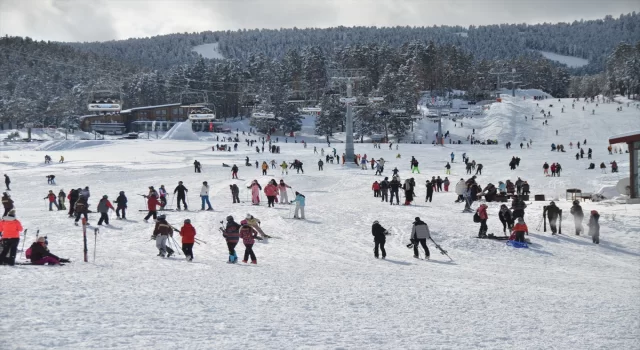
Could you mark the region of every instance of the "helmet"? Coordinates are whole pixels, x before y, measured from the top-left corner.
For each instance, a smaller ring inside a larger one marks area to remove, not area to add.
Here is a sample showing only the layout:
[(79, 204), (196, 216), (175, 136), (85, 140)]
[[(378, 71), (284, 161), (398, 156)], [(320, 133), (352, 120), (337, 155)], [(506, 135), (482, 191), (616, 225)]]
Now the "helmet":
[(190, 224), (191, 222), (191, 220), (189, 219), (185, 219), (184, 222), (184, 224)]
[(103, 195), (102, 199), (103, 198), (106, 199), (109, 197), (107, 195)]
[(166, 215), (164, 214), (162, 214), (157, 217), (158, 220), (162, 220), (166, 219)]
[(234, 220), (233, 216), (230, 215), (226, 217), (226, 220), (229, 221), (233, 221)]

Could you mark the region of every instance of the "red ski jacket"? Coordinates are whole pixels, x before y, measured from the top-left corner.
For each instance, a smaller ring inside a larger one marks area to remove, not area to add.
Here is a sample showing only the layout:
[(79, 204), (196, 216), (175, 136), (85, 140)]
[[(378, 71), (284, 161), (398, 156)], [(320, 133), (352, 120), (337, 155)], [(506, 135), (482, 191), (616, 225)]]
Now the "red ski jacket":
[(183, 244), (187, 243), (187, 244), (196, 242), (195, 241), (196, 231), (194, 227), (190, 224), (184, 224), (180, 231), (180, 235), (182, 238), (182, 242)]

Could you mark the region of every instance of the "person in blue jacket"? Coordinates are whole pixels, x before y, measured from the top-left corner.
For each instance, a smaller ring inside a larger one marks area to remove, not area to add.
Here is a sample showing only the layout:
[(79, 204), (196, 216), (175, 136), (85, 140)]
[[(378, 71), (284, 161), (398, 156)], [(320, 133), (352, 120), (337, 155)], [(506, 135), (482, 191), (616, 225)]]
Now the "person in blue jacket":
[[(292, 203), (296, 203), (294, 218), (299, 219), (305, 219), (304, 209), (305, 205), (305, 196), (299, 193), (300, 192), (295, 192), (296, 198), (292, 202)], [(299, 215), (299, 210), (300, 212), (301, 215)]]

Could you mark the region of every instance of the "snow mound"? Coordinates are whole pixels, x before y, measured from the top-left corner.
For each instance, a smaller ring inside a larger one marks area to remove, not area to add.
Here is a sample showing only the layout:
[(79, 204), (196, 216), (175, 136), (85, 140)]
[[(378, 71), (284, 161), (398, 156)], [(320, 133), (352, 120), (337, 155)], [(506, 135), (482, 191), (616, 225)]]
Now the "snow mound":
[(176, 124), (161, 138), (164, 140), (172, 140), (195, 141), (200, 140), (196, 133), (194, 133), (192, 128), (192, 124), (190, 120)]
[(603, 197), (607, 199), (612, 199), (616, 197), (620, 196), (620, 194), (616, 187), (617, 186), (604, 186), (600, 188), (600, 190), (596, 193)]
[(47, 142), (39, 146), (34, 150), (41, 151), (59, 151), (72, 150), (92, 147), (103, 146), (107, 145), (112, 143), (112, 141), (104, 140), (85, 140), (81, 141), (69, 140), (63, 141), (53, 141)]

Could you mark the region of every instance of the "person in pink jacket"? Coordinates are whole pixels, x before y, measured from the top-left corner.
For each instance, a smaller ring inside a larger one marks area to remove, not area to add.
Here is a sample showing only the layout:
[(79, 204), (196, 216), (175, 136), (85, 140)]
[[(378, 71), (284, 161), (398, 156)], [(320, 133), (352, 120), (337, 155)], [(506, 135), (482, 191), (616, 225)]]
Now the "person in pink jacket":
[(264, 188), (264, 192), (267, 197), (268, 201), (268, 207), (274, 207), (276, 197), (278, 194), (278, 188), (275, 182), (275, 180), (273, 180), (269, 182), (269, 184)]
[(262, 190), (262, 188), (258, 182), (257, 180), (253, 180), (253, 181), (250, 186), (246, 188), (251, 189), (252, 193), (252, 204), (255, 205), (259, 205), (260, 201), (260, 190)]
[(288, 196), (287, 192), (287, 188), (291, 188), (292, 187), (288, 185), (281, 179), (279, 184), (278, 187), (280, 198), (280, 200), (279, 200), (281, 204), (289, 204)]

